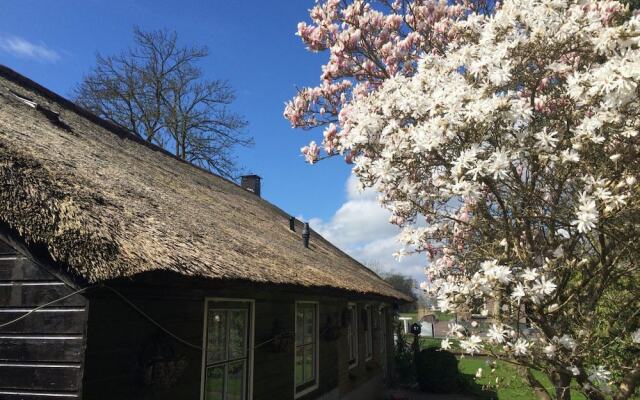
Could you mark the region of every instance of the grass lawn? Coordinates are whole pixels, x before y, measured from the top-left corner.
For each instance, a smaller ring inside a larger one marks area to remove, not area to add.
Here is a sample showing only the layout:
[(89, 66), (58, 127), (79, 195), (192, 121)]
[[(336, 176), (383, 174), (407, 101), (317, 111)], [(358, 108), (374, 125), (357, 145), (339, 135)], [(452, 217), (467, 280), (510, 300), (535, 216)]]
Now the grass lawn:
[(406, 317), (411, 318), (411, 321), (408, 322), (411, 323), (416, 322), (417, 318), (417, 313), (413, 312), (415, 313), (399, 313), (400, 317)]
[[(445, 313), (439, 311), (435, 311), (436, 317), (438, 321), (449, 321), (454, 319), (455, 317), (453, 314)], [(409, 323), (417, 322), (417, 313), (400, 313), (400, 317), (408, 317), (412, 319)]]
[[(521, 377), (513, 365), (503, 362), (498, 362), (495, 373), (491, 373), (491, 367), (485, 363), (485, 358), (465, 357), (459, 360), (458, 369), (464, 375), (465, 379), (469, 384), (469, 392), (480, 399), (519, 400), (538, 400), (534, 392), (528, 384), (525, 379)], [(538, 371), (533, 371), (535, 377), (544, 385), (548, 392), (552, 393), (553, 388), (550, 382), (546, 376)], [(571, 395), (571, 400), (585, 400), (586, 398), (576, 390), (572, 388)], [(478, 379), (475, 376), (477, 369), (482, 367), (483, 371), (482, 377)], [(496, 378), (498, 378), (500, 383), (497, 387), (495, 386)]]
[(436, 311), (436, 317), (438, 321), (449, 321), (454, 319), (454, 315), (449, 313), (444, 313), (440, 311)]
[[(458, 369), (463, 376), (463, 380), (467, 383), (467, 392), (480, 399), (517, 400), (537, 400), (535, 393), (524, 378), (520, 376), (515, 366), (506, 362), (499, 361), (495, 372), (491, 373), (491, 366), (487, 364), (485, 357), (472, 357), (466, 356), (459, 358)], [(549, 393), (553, 393), (553, 387), (548, 378), (542, 373), (538, 371), (533, 371), (534, 376), (540, 381)], [(440, 339), (424, 338), (420, 339), (421, 348), (434, 347), (440, 347)], [(576, 390), (572, 389), (571, 396), (572, 400), (587, 400), (584, 396)], [(483, 368), (482, 378), (474, 378), (478, 368)], [(496, 377), (499, 381), (499, 385), (496, 387)], [(575, 381), (571, 386), (576, 386)]]

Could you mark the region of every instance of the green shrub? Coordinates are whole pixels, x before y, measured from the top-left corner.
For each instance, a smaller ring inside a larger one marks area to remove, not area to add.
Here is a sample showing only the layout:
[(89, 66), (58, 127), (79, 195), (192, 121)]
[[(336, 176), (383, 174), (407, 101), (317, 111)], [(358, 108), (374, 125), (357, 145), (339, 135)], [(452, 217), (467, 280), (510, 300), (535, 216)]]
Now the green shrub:
[(413, 363), (413, 354), (408, 351), (403, 351), (401, 352), (397, 352), (394, 354), (395, 362), (395, 370), (398, 383), (403, 384), (411, 384), (415, 382), (415, 371)]
[(426, 392), (441, 393), (446, 393), (457, 392), (459, 388), (459, 383), (458, 362), (454, 354), (434, 347), (430, 347), (419, 352), (416, 362), (417, 381), (421, 390)]

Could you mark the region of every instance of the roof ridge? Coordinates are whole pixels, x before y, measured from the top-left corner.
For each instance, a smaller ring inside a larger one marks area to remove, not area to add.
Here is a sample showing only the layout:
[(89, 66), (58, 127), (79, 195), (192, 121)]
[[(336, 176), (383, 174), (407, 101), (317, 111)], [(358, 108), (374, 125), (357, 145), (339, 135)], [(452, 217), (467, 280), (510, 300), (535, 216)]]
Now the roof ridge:
[(3, 64), (0, 64), (0, 76), (11, 81), (28, 90), (34, 91), (38, 94), (89, 120), (94, 123), (123, 138), (128, 139), (147, 147), (155, 151), (158, 151), (180, 162), (214, 176), (225, 181), (241, 187), (239, 184), (230, 179), (217, 174), (211, 171), (182, 159), (160, 146), (151, 142), (150, 143), (124, 127), (101, 117), (68, 99), (63, 96), (56, 93), (12, 69)]

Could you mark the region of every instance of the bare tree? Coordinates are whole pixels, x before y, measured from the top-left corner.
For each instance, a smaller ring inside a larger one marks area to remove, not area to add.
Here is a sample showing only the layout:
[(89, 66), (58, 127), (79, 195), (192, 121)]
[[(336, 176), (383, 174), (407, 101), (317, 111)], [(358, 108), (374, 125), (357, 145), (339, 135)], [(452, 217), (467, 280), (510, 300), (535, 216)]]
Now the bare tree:
[(233, 177), (238, 170), (232, 150), (237, 146), (250, 146), (254, 141), (243, 132), (247, 124), (243, 117), (229, 110), (229, 106), (235, 99), (235, 92), (226, 80), (206, 80), (197, 63), (208, 55), (207, 47), (182, 47), (178, 45), (176, 32), (161, 31), (145, 32), (136, 27), (134, 31), (134, 45), (120, 54), (112, 56), (97, 55), (96, 64), (74, 91), (74, 98), (77, 103), (104, 118), (128, 129), (146, 141), (157, 144), (174, 153), (177, 157), (208, 169), (225, 177)]

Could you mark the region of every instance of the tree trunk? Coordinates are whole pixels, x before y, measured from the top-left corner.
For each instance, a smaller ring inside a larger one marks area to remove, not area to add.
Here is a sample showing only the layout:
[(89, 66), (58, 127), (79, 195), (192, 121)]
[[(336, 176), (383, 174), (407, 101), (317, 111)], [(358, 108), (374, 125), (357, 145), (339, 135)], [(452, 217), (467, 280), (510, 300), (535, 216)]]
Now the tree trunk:
[(625, 400), (629, 398), (635, 391), (640, 380), (640, 358), (636, 360), (634, 368), (624, 377), (622, 382), (619, 388), (619, 393), (613, 398), (616, 400)]
[(570, 400), (571, 396), (570, 389), (571, 375), (565, 372), (559, 372), (557, 371), (552, 373), (551, 378), (554, 385), (557, 400)]

